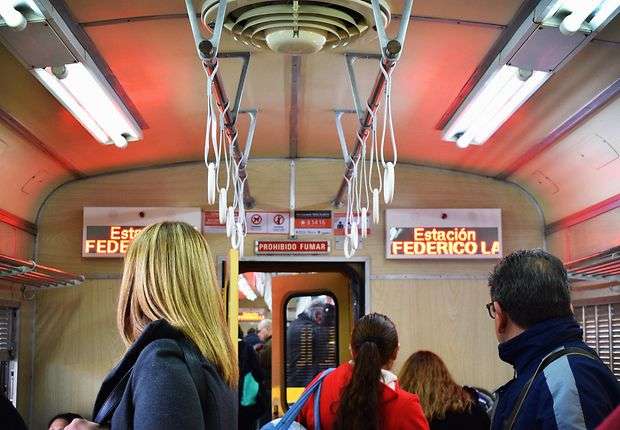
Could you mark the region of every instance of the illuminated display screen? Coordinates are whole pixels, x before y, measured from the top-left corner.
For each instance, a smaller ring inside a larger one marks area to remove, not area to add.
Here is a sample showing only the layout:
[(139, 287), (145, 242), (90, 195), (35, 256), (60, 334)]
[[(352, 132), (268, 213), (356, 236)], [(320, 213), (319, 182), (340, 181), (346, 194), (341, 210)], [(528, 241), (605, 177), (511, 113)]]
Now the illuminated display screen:
[(86, 226), (86, 236), (83, 245), (83, 256), (123, 256), (127, 251), (128, 247), (131, 242), (145, 226)]
[(500, 245), (498, 228), (494, 227), (392, 227), (389, 232), (390, 240), (389, 248), (391, 256), (449, 256), (453, 257), (470, 256), (487, 256), (492, 257), (500, 255)]

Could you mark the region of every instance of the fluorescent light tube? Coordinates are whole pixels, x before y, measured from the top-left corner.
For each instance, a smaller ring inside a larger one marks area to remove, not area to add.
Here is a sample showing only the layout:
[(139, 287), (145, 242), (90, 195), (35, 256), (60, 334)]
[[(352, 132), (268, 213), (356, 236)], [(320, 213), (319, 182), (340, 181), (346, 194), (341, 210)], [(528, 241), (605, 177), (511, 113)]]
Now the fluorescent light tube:
[(592, 30), (596, 30), (603, 24), (613, 15), (618, 12), (618, 10), (620, 7), (620, 0), (604, 0), (600, 5), (596, 11), (592, 19), (588, 23)]
[[(620, 6), (620, 0), (558, 0), (550, 5), (547, 13), (543, 21), (546, 25), (558, 25), (561, 32), (566, 35), (571, 35), (583, 29), (584, 32), (596, 30), (608, 21), (611, 17), (617, 13)], [(588, 21), (588, 17), (591, 17)]]
[(13, 2), (9, 0), (0, 0), (0, 16), (4, 21), (6, 25), (18, 31), (24, 30), (27, 25), (27, 21), (22, 13), (15, 9)]
[(70, 111), (73, 115), (99, 142), (103, 143), (107, 142), (109, 138), (106, 134), (92, 117), (79, 103), (62, 83), (51, 72), (49, 68), (45, 69), (38, 68), (34, 70), (35, 75), (43, 84), (61, 103), (64, 107)]
[(546, 80), (551, 73), (536, 71), (525, 72), (516, 67), (505, 65), (492, 74), (478, 92), (467, 104), (462, 111), (455, 116), (451, 125), (444, 133), (444, 140), (454, 140), (460, 148), (465, 148), (471, 144), (481, 145), (492, 136), (497, 130)]
[(49, 67), (45, 69), (34, 69), (35, 74), (47, 88), (78, 120), (99, 142), (106, 144), (114, 143), (117, 147), (122, 148), (126, 146), (128, 140), (138, 140), (141, 136), (141, 132), (132, 123), (83, 64), (79, 63), (65, 65), (66, 73), (58, 78)]

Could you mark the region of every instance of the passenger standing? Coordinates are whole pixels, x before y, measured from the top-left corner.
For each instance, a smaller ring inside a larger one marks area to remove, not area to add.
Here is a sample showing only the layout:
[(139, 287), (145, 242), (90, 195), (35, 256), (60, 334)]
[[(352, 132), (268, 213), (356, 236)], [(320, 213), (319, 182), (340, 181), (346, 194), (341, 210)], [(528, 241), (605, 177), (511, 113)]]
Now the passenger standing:
[(529, 250), (516, 252), (504, 258), (495, 268), (489, 279), (491, 302), (486, 306), (490, 316), (494, 320), (500, 358), (514, 367), (515, 377), (497, 391), (498, 398), (492, 423), (492, 430), (581, 429), (594, 429), (620, 402), (620, 385), (609, 369), (582, 340), (582, 331), (572, 313), (567, 274), (561, 261), (543, 250)]
[(272, 349), (271, 345), (272, 333), (272, 323), (271, 319), (264, 319), (258, 323), (258, 336), (261, 342), (257, 347), (259, 364), (264, 374), (264, 388), (266, 399), (266, 410), (262, 417), (259, 420), (259, 424), (262, 425), (272, 420), (271, 400), (272, 376), (271, 370), (272, 368)]
[[(237, 361), (225, 321), (225, 314), (221, 292), (217, 284), (210, 250), (205, 238), (190, 225), (178, 222), (163, 222), (146, 227), (130, 244), (126, 257), (118, 305), (117, 323), (121, 336), (129, 348), (120, 362), (104, 380), (96, 400), (93, 415), (102, 427), (108, 426), (116, 430), (223, 429), (237, 429), (237, 403), (236, 388), (238, 376)], [(97, 424), (76, 419), (67, 430), (100, 428)]]
[(261, 343), (261, 341), (257, 333), (257, 331), (254, 327), (250, 327), (247, 332), (246, 336), (244, 337), (243, 341), (254, 349), (256, 349), (256, 346)]
[(418, 351), (410, 356), (404, 364), (399, 376), (399, 380), (403, 389), (418, 396), (431, 430), (488, 430), (490, 425), (489, 417), (478, 401), (478, 394), (474, 389), (458, 385), (453, 379), (444, 363), (439, 356), (429, 351)]
[(239, 405), (238, 430), (256, 430), (259, 419), (267, 410), (264, 376), (263, 372), (259, 365), (257, 355), (252, 346), (247, 343), (243, 337), (243, 332), (239, 326), (238, 351), (239, 373), (239, 385), (238, 389)]
[[(398, 353), (398, 336), (394, 323), (386, 316), (374, 313), (361, 318), (355, 325), (351, 339), (352, 362), (344, 363), (323, 379), (319, 400), (321, 430), (424, 430), (429, 428), (417, 396), (400, 389), (396, 376), (389, 371)], [(310, 430), (315, 430), (314, 415), (314, 395), (312, 395), (302, 410), (298, 421)]]

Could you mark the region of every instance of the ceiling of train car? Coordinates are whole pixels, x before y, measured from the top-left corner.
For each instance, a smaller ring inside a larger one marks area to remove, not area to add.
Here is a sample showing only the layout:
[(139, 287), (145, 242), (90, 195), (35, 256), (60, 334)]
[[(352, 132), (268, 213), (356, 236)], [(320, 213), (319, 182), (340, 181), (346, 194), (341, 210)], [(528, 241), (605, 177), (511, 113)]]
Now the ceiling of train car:
[[(0, 69), (6, 78), (0, 79), (0, 106), (59, 156), (87, 175), (137, 167), (200, 159), (202, 152), (206, 98), (204, 94), (205, 76), (197, 60), (183, 0), (111, 0), (104, 2), (65, 0), (73, 16), (82, 25), (148, 125), (143, 139), (122, 150), (98, 144), (4, 47), (0, 46)], [(557, 74), (484, 145), (462, 150), (442, 139), (435, 125), (523, 2), (519, 0), (463, 2), (459, 0), (419, 0), (414, 3), (414, 16), (431, 18), (411, 21), (402, 59), (394, 73), (394, 114), (399, 147), (399, 160), (496, 176), (620, 76), (620, 17)], [(509, 178), (523, 184), (543, 205), (547, 221), (553, 221), (620, 192), (620, 161), (611, 158), (620, 151), (620, 133), (618, 121), (609, 120), (620, 113), (618, 101), (611, 103), (552, 148)], [(299, 90), (299, 127), (297, 151), (298, 157), (341, 157), (332, 109), (353, 107), (342, 52), (331, 51), (302, 57)], [(253, 51), (242, 107), (260, 109), (252, 157), (288, 157), (291, 153), (289, 134), (292, 58), (265, 51)], [(368, 91), (378, 71), (376, 62), (357, 60), (355, 69), (363, 95)], [(220, 63), (228, 93), (233, 94), (240, 67), (239, 60), (224, 60)], [(371, 32), (346, 48), (350, 52), (378, 53), (376, 37)], [(1, 207), (33, 220), (34, 212), (14, 207), (7, 198), (1, 199), (11, 207)], [(237, 51), (245, 49), (225, 34), (222, 51)], [(56, 172), (57, 166), (49, 170), (48, 185), (66, 179), (66, 173)], [(349, 137), (355, 130), (351, 114), (345, 123)], [(403, 1), (390, 1), (393, 13), (400, 13)], [(18, 190), (23, 179), (8, 175)], [(247, 123), (242, 119), (240, 130), (244, 136)], [(10, 146), (12, 137), (1, 135)], [(588, 180), (587, 191), (579, 186)]]

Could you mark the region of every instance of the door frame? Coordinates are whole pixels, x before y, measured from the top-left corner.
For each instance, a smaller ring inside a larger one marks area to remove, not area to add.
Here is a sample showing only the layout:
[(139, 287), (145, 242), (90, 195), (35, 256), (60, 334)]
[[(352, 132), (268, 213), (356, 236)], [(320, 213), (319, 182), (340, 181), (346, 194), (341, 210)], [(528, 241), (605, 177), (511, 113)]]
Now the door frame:
[[(370, 283), (371, 277), (370, 273), (371, 261), (370, 257), (366, 256), (360, 256), (348, 258), (339, 256), (298, 256), (276, 255), (274, 256), (249, 256), (240, 258), (238, 263), (247, 262), (285, 262), (283, 263), (296, 262), (323, 263), (362, 263), (364, 272), (364, 314), (371, 313), (371, 294)], [(227, 256), (217, 255), (217, 262), (218, 266), (217, 271), (221, 283), (226, 277), (224, 262), (225, 264), (228, 260)]]

